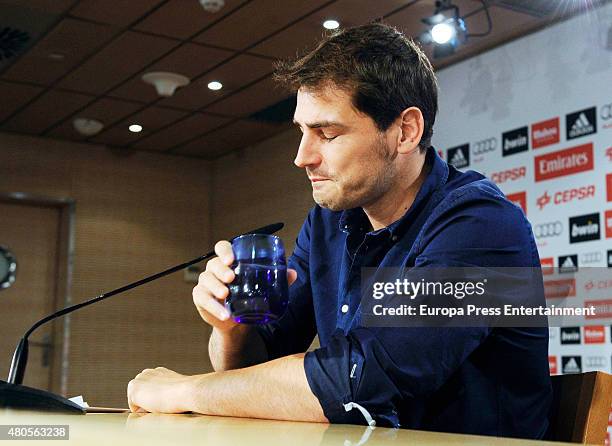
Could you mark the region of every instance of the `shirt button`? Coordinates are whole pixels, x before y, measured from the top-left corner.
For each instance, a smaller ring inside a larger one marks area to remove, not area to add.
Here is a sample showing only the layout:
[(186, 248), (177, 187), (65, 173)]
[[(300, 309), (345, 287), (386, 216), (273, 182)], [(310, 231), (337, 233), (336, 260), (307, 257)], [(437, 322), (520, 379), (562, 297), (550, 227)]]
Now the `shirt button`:
[(397, 241), (397, 238), (399, 238), (395, 235), (394, 234), (391, 238), (391, 239), (393, 242)]
[(346, 304), (344, 304), (343, 306), (342, 304), (341, 311), (343, 313), (347, 313), (349, 308), (350, 307)]

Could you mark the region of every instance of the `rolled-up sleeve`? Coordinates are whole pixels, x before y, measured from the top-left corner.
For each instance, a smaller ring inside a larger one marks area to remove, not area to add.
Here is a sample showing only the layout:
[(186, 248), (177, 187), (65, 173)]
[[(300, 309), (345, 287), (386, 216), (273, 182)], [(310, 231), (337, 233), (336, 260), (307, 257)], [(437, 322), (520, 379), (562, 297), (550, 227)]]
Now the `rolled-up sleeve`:
[[(340, 332), (325, 346), (307, 354), (305, 358), (305, 371), (310, 388), (319, 400), (326, 416), (333, 423), (367, 424), (400, 427), (399, 411), (411, 407), (410, 401), (422, 401), (433, 395), (487, 338), (491, 329), (486, 327), (414, 327), (406, 328), (357, 327), (346, 333)], [(426, 228), (427, 235), (421, 239), (421, 253), (414, 263), (419, 266), (471, 266), (475, 265), (520, 266), (531, 263), (533, 259), (525, 259), (523, 248), (533, 242), (529, 226), (519, 209), (501, 197), (469, 191), (450, 198), (448, 205), (440, 206)]]
[(355, 328), (346, 335), (335, 336), (327, 346), (308, 353), (305, 358), (305, 371), (311, 389), (320, 402), (326, 417), (333, 423), (370, 424), (368, 416), (378, 425), (399, 427), (398, 406), (402, 400), (425, 397), (440, 387), (464, 360), (478, 347), (488, 334), (488, 328), (362, 328)]

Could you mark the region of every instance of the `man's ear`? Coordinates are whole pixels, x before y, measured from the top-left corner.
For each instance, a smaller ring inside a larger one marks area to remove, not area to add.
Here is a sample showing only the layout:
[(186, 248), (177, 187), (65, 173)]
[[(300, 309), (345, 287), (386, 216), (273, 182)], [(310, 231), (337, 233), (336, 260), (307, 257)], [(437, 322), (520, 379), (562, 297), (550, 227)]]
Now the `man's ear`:
[(397, 119), (397, 124), (400, 128), (397, 151), (402, 154), (406, 154), (414, 152), (418, 147), (424, 131), (424, 120), (423, 115), (420, 109), (416, 107), (409, 107), (401, 112), (400, 116)]

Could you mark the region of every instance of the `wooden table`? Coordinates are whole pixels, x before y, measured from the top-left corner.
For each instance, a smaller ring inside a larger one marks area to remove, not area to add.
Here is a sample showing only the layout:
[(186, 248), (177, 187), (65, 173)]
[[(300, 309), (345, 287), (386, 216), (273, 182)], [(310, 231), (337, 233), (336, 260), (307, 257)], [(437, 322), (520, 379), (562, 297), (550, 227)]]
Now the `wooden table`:
[[(436, 433), (432, 432), (377, 427), (373, 429), (363, 426), (292, 422), (183, 414), (131, 414), (125, 413), (76, 415), (74, 416), (0, 410), (0, 425), (69, 425), (69, 441), (52, 441), (57, 446), (69, 443), (88, 445), (109, 444), (113, 446), (144, 444), (151, 445), (172, 444), (204, 446), (208, 445), (249, 446), (316, 446), (321, 445), (346, 446), (413, 445), (514, 445), (561, 445), (566, 443), (531, 441), (481, 436)], [(48, 443), (43, 440), (38, 440), (32, 444)]]

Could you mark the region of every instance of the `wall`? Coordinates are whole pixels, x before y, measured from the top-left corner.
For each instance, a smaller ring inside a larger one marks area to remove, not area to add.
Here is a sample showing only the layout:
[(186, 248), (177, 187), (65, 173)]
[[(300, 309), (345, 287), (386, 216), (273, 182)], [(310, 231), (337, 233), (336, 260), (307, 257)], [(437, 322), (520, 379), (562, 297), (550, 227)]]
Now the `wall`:
[(226, 238), (249, 229), (280, 221), (285, 222), (285, 228), (277, 234), (283, 239), (288, 253), (292, 251), (294, 242), (310, 208), (314, 205), (311, 186), (304, 171), (293, 164), (300, 138), (298, 130), (292, 129), (255, 145), (213, 161), (213, 191), (212, 202), (213, 240)]
[(543, 264), (566, 269), (559, 278), (574, 284), (575, 295), (565, 298), (550, 298), (549, 303), (557, 306), (573, 303), (577, 306), (595, 304), (600, 317), (563, 322), (564, 327), (555, 326), (550, 329), (550, 365), (552, 374), (599, 370), (612, 372), (612, 337), (610, 331), (612, 316), (610, 293), (612, 286), (612, 146), (612, 92), (609, 87), (612, 76), (612, 49), (606, 48), (612, 13), (612, 5), (607, 5), (440, 71), (440, 113), (433, 141), (451, 163), (462, 169), (473, 169), (489, 175), (509, 197), (522, 207), (533, 228)]
[[(549, 363), (552, 374), (572, 373), (600, 370), (610, 373), (612, 369), (612, 150), (610, 142), (612, 138), (612, 50), (609, 46), (612, 5), (604, 6), (440, 71), (440, 112), (433, 141), (447, 159), (461, 169), (472, 169), (485, 173), (493, 179), (512, 201), (522, 207), (534, 230), (542, 265), (564, 268), (556, 278), (571, 287), (569, 297), (547, 296), (549, 305), (580, 307), (594, 305), (597, 311), (596, 317), (557, 321), (549, 330)], [(554, 285), (549, 276), (544, 275), (545, 284)]]
[[(0, 134), (0, 192), (23, 192), (58, 197), (68, 197), (76, 200), (76, 229), (72, 302), (82, 301), (200, 255), (210, 244), (210, 216), (211, 166), (205, 161), (143, 153), (119, 155), (101, 147), (9, 134)], [(184, 282), (180, 272), (75, 313), (71, 319), (68, 395), (84, 394), (86, 400), (95, 405), (126, 406), (126, 383), (143, 369), (162, 365), (184, 373), (211, 371), (206, 350), (209, 331), (194, 309), (191, 294), (193, 284)], [(24, 330), (34, 321), (23, 321)]]

